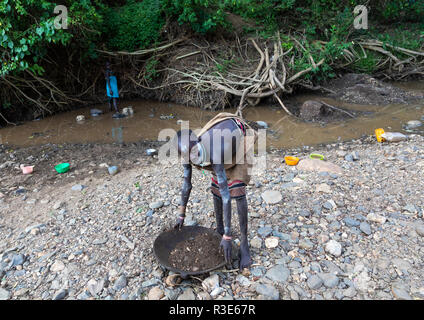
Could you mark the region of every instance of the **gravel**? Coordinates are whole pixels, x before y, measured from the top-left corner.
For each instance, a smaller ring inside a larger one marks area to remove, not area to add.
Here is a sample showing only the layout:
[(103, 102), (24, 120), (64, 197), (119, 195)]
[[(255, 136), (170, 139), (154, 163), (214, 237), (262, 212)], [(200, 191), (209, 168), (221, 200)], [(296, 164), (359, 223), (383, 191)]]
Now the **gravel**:
[[(327, 161), (337, 166), (333, 172), (316, 167), (312, 170), (286, 166), (281, 160), (281, 151), (270, 152), (265, 173), (253, 177), (247, 188), (249, 211), (248, 237), (253, 265), (248, 272), (224, 272), (220, 270), (196, 277), (202, 280), (213, 276), (213, 288), (199, 286), (199, 279), (179, 279), (178, 285), (166, 284), (165, 279), (174, 273), (161, 268), (153, 253), (153, 242), (159, 233), (171, 227), (177, 213), (182, 181), (182, 168), (173, 164), (160, 164), (156, 158), (140, 155), (126, 164), (117, 160), (115, 164), (121, 168), (118, 175), (110, 176), (105, 168), (98, 167), (106, 160), (92, 158), (93, 164), (80, 168), (76, 162), (71, 172), (53, 177), (39, 185), (32, 185), (32, 180), (8, 174), (15, 164), (25, 162), (26, 157), (19, 159), (19, 150), (9, 151), (0, 148), (1, 177), (7, 177), (7, 187), (0, 181), (0, 299), (87, 300), (144, 299), (300, 299), (355, 299), (424, 299), (424, 277), (422, 273), (424, 250), (424, 199), (424, 137), (412, 134), (406, 142), (377, 144), (374, 137), (302, 150), (284, 151), (305, 159), (312, 151), (324, 155)], [(188, 204), (186, 222), (216, 228), (211, 194), (205, 191), (210, 185), (210, 177), (194, 169), (192, 195)], [(233, 240), (240, 244), (240, 235), (235, 203), (233, 203)], [(103, 170), (92, 175), (84, 167)], [(353, 161), (344, 160), (346, 155), (352, 155)], [(270, 200), (268, 191), (276, 191)]]

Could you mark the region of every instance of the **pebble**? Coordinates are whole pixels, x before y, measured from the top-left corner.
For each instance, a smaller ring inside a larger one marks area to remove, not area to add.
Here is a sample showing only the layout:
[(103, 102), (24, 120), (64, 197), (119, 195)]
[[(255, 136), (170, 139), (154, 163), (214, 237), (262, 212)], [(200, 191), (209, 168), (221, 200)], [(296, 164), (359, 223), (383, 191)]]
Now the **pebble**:
[(163, 201), (155, 201), (157, 202), (152, 202), (154, 203), (149, 204), (149, 208), (152, 209), (158, 209), (162, 207), (164, 203)]
[(353, 162), (354, 160), (353, 155), (352, 154), (348, 154), (344, 157), (346, 161)]
[(280, 296), (278, 291), (274, 286), (267, 284), (258, 284), (255, 289), (257, 293), (263, 295), (272, 299), (273, 300), (279, 300)]
[(251, 269), (251, 272), (252, 276), (257, 277), (261, 277), (265, 274), (266, 270), (263, 266), (257, 266), (259, 267), (255, 267)]
[(215, 275), (210, 276), (204, 280), (203, 279), (202, 286), (207, 292), (210, 292), (216, 288), (219, 287), (219, 277), (217, 274), (213, 274)]
[(59, 260), (56, 260), (49, 269), (53, 272), (59, 272), (64, 270), (65, 268), (65, 266), (63, 262)]
[(13, 254), (10, 264), (9, 264), (11, 268), (18, 266), (23, 264), (25, 260), (25, 256), (21, 254)]
[(115, 291), (119, 291), (127, 286), (127, 279), (125, 275), (121, 275), (115, 282), (113, 286), (113, 288)]
[(68, 294), (68, 290), (66, 289), (62, 289), (60, 290), (54, 295), (52, 300), (63, 300)]
[(71, 187), (73, 188), (70, 188), (74, 191), (82, 191), (85, 187), (84, 185), (78, 184)]
[(299, 242), (299, 246), (300, 248), (305, 250), (309, 250), (313, 249), (314, 245), (312, 242), (306, 239), (301, 239)]
[(271, 280), (280, 283), (285, 283), (290, 275), (290, 271), (286, 266), (282, 265), (277, 265), (269, 269), (264, 276)]
[(369, 213), (366, 218), (369, 222), (370, 221), (378, 223), (383, 224), (385, 223), (387, 219), (384, 216), (373, 213)]
[(415, 213), (417, 211), (415, 205), (411, 204), (409, 204), (407, 205), (402, 209), (410, 213)]
[(57, 201), (53, 206), (53, 209), (56, 210), (60, 208), (60, 207), (64, 205), (65, 204), (61, 201)]
[(322, 205), (325, 209), (330, 210), (334, 209), (335, 207), (336, 209), (336, 205), (334, 201), (333, 200), (329, 200), (323, 203), (325, 204)]
[(255, 236), (250, 242), (250, 246), (257, 249), (261, 249), (262, 247), (262, 239), (257, 236)]
[(318, 276), (322, 279), (324, 286), (328, 288), (334, 288), (338, 285), (339, 281), (339, 278), (335, 275), (331, 273), (320, 273)]
[(424, 237), (424, 224), (416, 224), (415, 226), (415, 230), (418, 235), (422, 237)]
[(261, 194), (263, 200), (268, 204), (275, 204), (279, 203), (282, 199), (282, 196), (280, 192), (278, 191), (272, 190), (268, 190), (264, 192)]
[(371, 228), (369, 224), (365, 222), (361, 222), (360, 225), (360, 230), (367, 235), (370, 235), (372, 233)]
[(148, 295), (148, 300), (159, 300), (165, 296), (165, 295), (163, 291), (160, 287), (154, 287), (150, 289)]
[(412, 299), (408, 292), (403, 287), (396, 284), (393, 284), (392, 287), (392, 293), (395, 298), (399, 300), (412, 300)]
[(278, 237), (273, 236), (265, 239), (265, 244), (266, 248), (271, 249), (276, 248), (278, 245), (279, 241)]
[(319, 184), (316, 188), (316, 192), (330, 193), (332, 192), (331, 188), (328, 184), (322, 183), (323, 184)]
[(36, 229), (40, 229), (45, 227), (47, 225), (43, 224), (38, 224), (30, 226), (25, 229), (25, 233), (28, 233), (32, 231), (30, 230)]
[(238, 275), (236, 278), (236, 281), (239, 282), (242, 287), (249, 287), (251, 285), (251, 281), (246, 277), (242, 275)]
[(317, 275), (312, 275), (308, 278), (307, 283), (308, 287), (313, 290), (317, 290), (318, 289), (322, 286), (323, 282), (323, 280)]
[(334, 240), (330, 240), (330, 241), (326, 243), (325, 250), (327, 252), (334, 256), (338, 257), (340, 256), (342, 251), (342, 247), (340, 243)]
[(145, 288), (156, 285), (157, 284), (160, 282), (159, 280), (154, 278), (155, 279), (150, 279), (143, 282), (142, 283), (142, 288)]
[(343, 290), (343, 295), (346, 297), (352, 298), (352, 297), (356, 296), (357, 293), (354, 287), (352, 286), (348, 287), (347, 289)]
[(107, 238), (103, 238), (99, 239), (95, 239), (92, 243), (94, 245), (101, 245), (105, 244), (108, 240)]
[(259, 228), (257, 232), (258, 232), (258, 234), (262, 237), (266, 237), (272, 233), (273, 231), (274, 230), (270, 227), (262, 227), (260, 228)]
[(177, 300), (195, 300), (195, 295), (192, 289), (190, 288), (188, 288), (184, 290), (183, 293), (178, 296)]
[(210, 292), (210, 296), (214, 299), (215, 299), (225, 290), (221, 287), (217, 287)]
[(97, 281), (95, 279), (91, 279), (87, 284), (87, 288), (91, 295), (95, 297), (99, 294), (100, 294), (104, 287), (105, 282), (104, 279)]
[(9, 291), (3, 288), (0, 288), (0, 300), (7, 300), (9, 299), (11, 295)]
[(418, 128), (422, 126), (422, 122), (418, 120), (410, 120), (412, 121), (408, 121), (405, 126), (406, 127), (404, 128), (409, 130)]
[(306, 218), (311, 216), (311, 211), (309, 210), (304, 209), (300, 211), (300, 216), (304, 217)]

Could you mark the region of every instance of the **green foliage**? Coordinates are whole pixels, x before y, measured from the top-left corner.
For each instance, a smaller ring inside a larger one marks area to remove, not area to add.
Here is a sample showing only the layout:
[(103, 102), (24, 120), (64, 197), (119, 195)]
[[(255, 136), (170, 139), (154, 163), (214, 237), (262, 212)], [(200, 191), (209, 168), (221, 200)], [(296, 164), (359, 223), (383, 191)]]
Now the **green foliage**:
[(131, 50), (147, 48), (159, 40), (160, 35), (160, 31), (164, 24), (164, 19), (162, 13), (160, 0), (145, 0), (141, 2), (127, 1), (126, 5), (116, 8), (107, 8), (104, 12), (104, 24), (102, 30), (106, 39), (108, 48), (112, 50)]
[[(324, 58), (326, 62), (306, 76), (316, 80), (334, 76), (335, 72), (332, 68), (333, 62), (344, 60), (345, 50), (353, 44), (348, 40), (358, 36), (381, 40), (385, 43), (413, 50), (422, 50), (424, 43), (424, 0), (377, 0), (368, 2), (370, 30), (353, 30), (353, 10), (356, 5), (364, 4), (364, 0), (142, 0), (122, 0), (118, 1), (100, 0), (64, 0), (60, 3), (68, 8), (68, 29), (55, 29), (54, 22), (56, 15), (53, 11), (57, 3), (52, 0), (0, 0), (0, 77), (11, 74), (15, 75), (27, 70), (39, 75), (45, 74), (48, 65), (45, 60), (47, 53), (60, 47), (66, 47), (71, 52), (76, 52), (82, 62), (97, 57), (97, 49), (132, 51), (151, 47), (162, 40), (162, 31), (167, 20), (171, 25), (174, 21), (200, 35), (212, 34), (220, 30), (230, 30), (231, 26), (226, 17), (229, 12), (249, 22), (249, 26), (243, 26), (246, 33), (251, 33), (267, 38), (275, 35), (275, 31), (281, 30), (281, 46), (286, 51), (291, 49), (296, 58), (294, 64), (295, 71), (299, 71), (311, 66), (310, 55), (316, 63)], [(354, 71), (373, 72), (379, 57), (379, 53), (369, 53), (353, 65)], [(153, 57), (145, 64), (145, 75), (148, 80), (153, 80), (158, 74), (158, 59)], [(216, 71), (225, 72), (230, 63), (238, 63), (224, 57), (216, 64)], [(303, 34), (298, 38), (304, 47), (303, 52), (298, 52), (291, 38), (284, 35), (289, 33), (293, 36)], [(389, 32), (380, 27), (384, 23), (394, 30)], [(315, 40), (324, 40), (325, 44), (320, 43)]]
[[(44, 68), (39, 64), (46, 54), (48, 47), (58, 45), (64, 46), (69, 44), (73, 35), (70, 30), (75, 30), (82, 23), (92, 23), (98, 19), (97, 13), (89, 0), (77, 2), (73, 1), (68, 7), (68, 29), (56, 29), (54, 25), (55, 16), (54, 11), (56, 4), (50, 1), (41, 0), (37, 1), (33, 0), (0, 0), (0, 53), (1, 61), (0, 76), (29, 70), (40, 75), (44, 72)], [(83, 38), (83, 33), (81, 33), (79, 38)]]
[(159, 62), (155, 57), (151, 57), (146, 63), (145, 70), (145, 78), (147, 81), (151, 81), (159, 75), (158, 70), (157, 72), (156, 68)]
[(391, 0), (389, 1), (385, 1), (385, 4), (380, 12), (381, 16), (388, 22), (397, 21), (411, 21), (416, 22), (423, 21), (424, 17), (424, 1), (420, 0)]
[(193, 30), (198, 33), (203, 34), (216, 30), (217, 26), (226, 26), (224, 8), (224, 1), (210, 0), (162, 0), (162, 8), (169, 17), (176, 17), (180, 24), (189, 24)]
[(391, 30), (373, 30), (370, 34), (375, 38), (390, 45), (397, 46), (413, 50), (420, 50), (420, 48), (424, 47), (424, 21), (423, 23), (402, 25), (398, 26)]
[(377, 67), (376, 66), (380, 58), (378, 54), (374, 52), (370, 51), (368, 51), (366, 55), (366, 56), (361, 57), (361, 59), (356, 62), (355, 63), (353, 67), (354, 70), (359, 72), (371, 74), (375, 71), (376, 71)]

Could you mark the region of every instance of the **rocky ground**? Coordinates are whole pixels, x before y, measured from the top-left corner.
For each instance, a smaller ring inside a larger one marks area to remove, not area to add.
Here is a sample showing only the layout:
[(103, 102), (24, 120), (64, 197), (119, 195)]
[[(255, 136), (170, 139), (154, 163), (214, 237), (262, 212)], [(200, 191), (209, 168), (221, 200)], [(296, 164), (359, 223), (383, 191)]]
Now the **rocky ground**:
[[(120, 167), (119, 173), (111, 177), (102, 163), (107, 160), (93, 156), (87, 163), (79, 163), (76, 148), (74, 154), (73, 171), (63, 175), (52, 174), (49, 180), (30, 179), (13, 181), (13, 176), (18, 176), (16, 165), (24, 161), (25, 151), (2, 150), (10, 162), (0, 169), (0, 299), (285, 299), (424, 299), (424, 224), (423, 220), (424, 200), (424, 137), (412, 134), (407, 142), (377, 144), (374, 137), (315, 148), (314, 152), (324, 154), (329, 163), (323, 171), (309, 171), (308, 161), (302, 160), (297, 167), (289, 167), (281, 161), (288, 152), (306, 159), (312, 148), (269, 153), (266, 173), (254, 177), (248, 188), (249, 214), (249, 235), (253, 264), (249, 271), (221, 270), (202, 276), (182, 280), (160, 267), (152, 251), (152, 244), (159, 233), (174, 223), (182, 178), (182, 169), (174, 165), (162, 165), (154, 158), (128, 151), (128, 157), (116, 158), (114, 163)], [(193, 174), (194, 188), (189, 202), (187, 224), (197, 224), (213, 228), (215, 224), (211, 195), (208, 190), (210, 179), (195, 169)], [(237, 214), (233, 214), (235, 241), (237, 247), (238, 227)], [(87, 147), (79, 151), (88, 156)], [(53, 158), (61, 151), (49, 153)], [(4, 156), (0, 165), (6, 162)]]

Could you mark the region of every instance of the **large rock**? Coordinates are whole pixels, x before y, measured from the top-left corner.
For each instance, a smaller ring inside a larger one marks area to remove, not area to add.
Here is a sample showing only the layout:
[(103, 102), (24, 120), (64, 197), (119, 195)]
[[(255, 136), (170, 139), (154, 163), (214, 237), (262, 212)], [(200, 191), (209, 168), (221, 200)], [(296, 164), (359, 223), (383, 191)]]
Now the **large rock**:
[(339, 282), (339, 278), (335, 275), (331, 273), (320, 273), (318, 276), (322, 279), (324, 286), (328, 288), (333, 288), (337, 286)]
[(319, 289), (322, 285), (323, 283), (322, 279), (317, 275), (313, 275), (308, 278), (307, 283), (308, 287), (313, 290)]
[(186, 288), (183, 293), (176, 299), (178, 300), (195, 300), (195, 296), (192, 289), (190, 288)]
[(395, 298), (399, 300), (412, 300), (412, 299), (408, 292), (406, 287), (401, 284), (395, 283), (392, 286), (392, 293)]
[(341, 244), (334, 240), (330, 240), (326, 245), (324, 250), (334, 256), (338, 257), (340, 256), (342, 252), (342, 248)]
[(424, 224), (417, 223), (415, 226), (415, 230), (418, 235), (424, 237)]
[(330, 162), (317, 159), (313, 159), (307, 158), (308, 159), (303, 159), (298, 162), (297, 169), (299, 170), (310, 171), (323, 172), (327, 172), (337, 174), (343, 174), (343, 172), (342, 168), (337, 165)]
[(410, 120), (412, 121), (408, 121), (405, 126), (405, 129), (409, 130), (418, 128), (422, 126), (422, 122), (418, 120)]
[(282, 200), (282, 196), (280, 192), (278, 191), (272, 190), (268, 190), (264, 192), (261, 195), (263, 199), (267, 204), (275, 204), (281, 201)]
[(258, 294), (268, 297), (274, 300), (278, 300), (279, 298), (279, 293), (277, 289), (271, 285), (265, 284), (258, 284), (255, 289)]
[(10, 292), (8, 290), (1, 288), (0, 289), (0, 300), (8, 300), (10, 297)]
[(100, 294), (104, 287), (105, 282), (104, 279), (97, 281), (94, 279), (90, 279), (87, 284), (87, 288), (90, 293), (93, 297), (95, 297), (99, 294)]
[(202, 283), (202, 287), (209, 293), (216, 288), (219, 287), (219, 276), (216, 274), (213, 275), (205, 279)]
[(265, 244), (266, 248), (270, 249), (275, 248), (277, 247), (279, 242), (279, 238), (274, 236), (272, 236), (265, 239)]
[(310, 100), (304, 102), (300, 108), (300, 112), (299, 114), (300, 118), (304, 119), (305, 120), (313, 120), (322, 117), (326, 112), (326, 108), (321, 102)]
[(151, 300), (159, 300), (164, 297), (164, 292), (158, 287), (154, 287), (149, 291), (148, 295), (148, 299)]
[(283, 265), (277, 265), (275, 266), (266, 272), (265, 277), (266, 277), (271, 280), (276, 282), (283, 283), (287, 282), (287, 280), (290, 274), (290, 270), (286, 267)]

